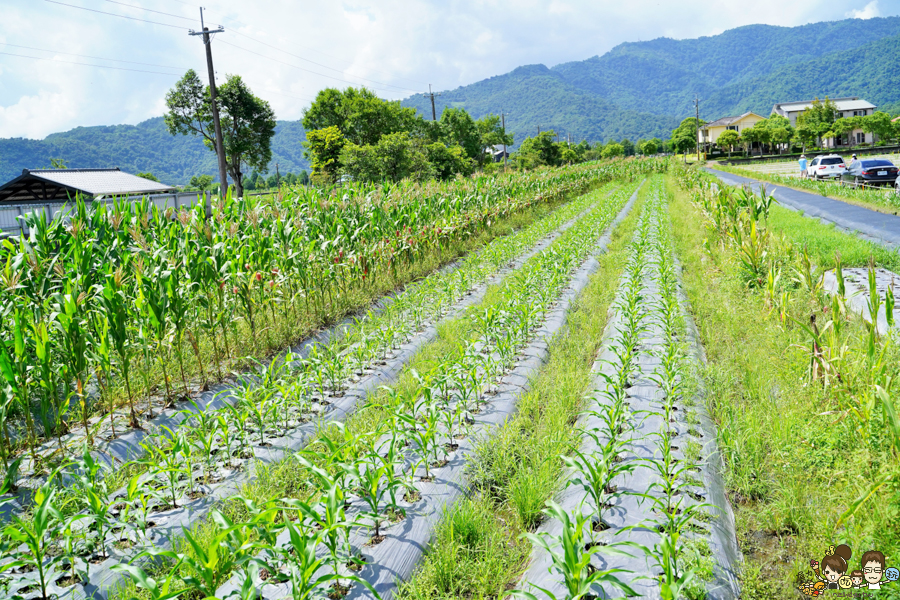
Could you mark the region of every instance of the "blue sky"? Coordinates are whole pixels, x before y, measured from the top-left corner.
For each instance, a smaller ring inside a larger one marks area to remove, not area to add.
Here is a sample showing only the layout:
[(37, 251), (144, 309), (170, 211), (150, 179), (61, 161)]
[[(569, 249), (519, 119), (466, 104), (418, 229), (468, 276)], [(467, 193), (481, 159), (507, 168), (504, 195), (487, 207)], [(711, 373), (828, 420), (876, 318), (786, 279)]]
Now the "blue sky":
[[(680, 0), (676, 2), (557, 0), (343, 0), (212, 0), (205, 4), (207, 22), (227, 29), (212, 42), (218, 81), (228, 74), (241, 74), (256, 94), (270, 101), (279, 119), (297, 119), (319, 89), (330, 86), (369, 85), (385, 98), (400, 98), (429, 89), (451, 89), (534, 62), (552, 65), (602, 54), (620, 42), (646, 40), (663, 36), (679, 39), (710, 35), (751, 23), (793, 26), (817, 21), (899, 15), (900, 0), (871, 0), (787, 2), (783, 0), (731, 1)], [(44, 138), (47, 134), (80, 126), (135, 123), (164, 113), (164, 96), (188, 67), (206, 73), (204, 48), (198, 38), (187, 36), (188, 28), (199, 29), (199, 0), (0, 0), (0, 137)]]

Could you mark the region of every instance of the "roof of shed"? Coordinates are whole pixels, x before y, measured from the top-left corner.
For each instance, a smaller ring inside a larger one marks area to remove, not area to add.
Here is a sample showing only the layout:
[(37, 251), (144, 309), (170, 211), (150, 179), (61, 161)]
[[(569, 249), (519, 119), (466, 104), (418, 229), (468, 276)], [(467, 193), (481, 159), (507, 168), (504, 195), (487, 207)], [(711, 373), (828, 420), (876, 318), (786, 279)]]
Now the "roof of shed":
[(79, 194), (87, 197), (160, 194), (175, 192), (173, 187), (115, 169), (24, 169), (22, 175), (0, 186), (0, 202), (25, 202), (63, 200)]

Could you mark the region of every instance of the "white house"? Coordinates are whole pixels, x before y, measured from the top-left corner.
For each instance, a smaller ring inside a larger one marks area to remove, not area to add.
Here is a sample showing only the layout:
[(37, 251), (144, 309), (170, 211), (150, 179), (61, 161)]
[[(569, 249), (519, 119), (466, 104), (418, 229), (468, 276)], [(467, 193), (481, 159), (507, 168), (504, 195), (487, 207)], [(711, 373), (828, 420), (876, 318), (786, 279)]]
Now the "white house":
[[(873, 115), (877, 107), (869, 102), (856, 97), (841, 98), (831, 99), (838, 111), (838, 118)], [(812, 106), (813, 100), (774, 104), (771, 114), (777, 114), (788, 118), (792, 126), (796, 127), (798, 115)], [(853, 144), (874, 143), (873, 134), (864, 132), (859, 129), (851, 131)], [(848, 145), (847, 134), (833, 140), (836, 145)]]

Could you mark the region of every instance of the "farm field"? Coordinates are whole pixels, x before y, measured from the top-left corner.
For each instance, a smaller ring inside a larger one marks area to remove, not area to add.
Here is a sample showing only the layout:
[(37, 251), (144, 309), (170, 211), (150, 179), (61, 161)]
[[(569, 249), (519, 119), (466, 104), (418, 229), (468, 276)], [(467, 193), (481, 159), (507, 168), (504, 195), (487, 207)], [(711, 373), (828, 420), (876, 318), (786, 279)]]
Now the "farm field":
[[(871, 266), (899, 272), (896, 254), (779, 207), (771, 197), (715, 184), (712, 176), (672, 161), (641, 158), (450, 182), (312, 190), (248, 201), (227, 198), (208, 223), (200, 213), (158, 214), (122, 204), (107, 213), (81, 206), (70, 222), (35, 227), (30, 239), (4, 245), (1, 408), (6, 526), (0, 534), (0, 597), (36, 598), (183, 599), (218, 598), (582, 598), (587, 597), (794, 598), (815, 579), (809, 559), (822, 560), (829, 547), (847, 543), (856, 558), (877, 547), (894, 566), (900, 553), (898, 511), (900, 424), (895, 406), (898, 353), (894, 343), (892, 287), (873, 286), (867, 303), (851, 299), (841, 282), (844, 268), (858, 289)], [(888, 329), (870, 324), (879, 313)]]

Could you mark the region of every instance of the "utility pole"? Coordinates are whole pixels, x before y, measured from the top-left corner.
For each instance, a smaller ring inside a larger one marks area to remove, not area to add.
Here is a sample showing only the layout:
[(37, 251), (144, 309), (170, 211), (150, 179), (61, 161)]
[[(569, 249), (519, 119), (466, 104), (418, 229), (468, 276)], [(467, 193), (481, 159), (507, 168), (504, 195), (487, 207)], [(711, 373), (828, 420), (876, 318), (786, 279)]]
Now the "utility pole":
[(506, 137), (505, 122), (505, 117), (508, 113), (501, 112), (503, 143), (504, 174), (507, 169), (507, 146), (505, 141)]
[(429, 94), (431, 102), (432, 112), (433, 121), (436, 121), (435, 96), (441, 96), (443, 93), (436, 93), (438, 94), (433, 93), (431, 84), (429, 84)]
[(279, 165), (276, 161), (276, 187), (280, 189), (280, 180)]
[[(212, 55), (210, 34), (223, 32), (224, 28), (220, 25), (218, 29), (211, 32), (204, 24), (202, 7), (200, 7), (201, 24), (202, 32), (189, 31), (190, 36), (202, 35), (206, 51), (212, 111), (216, 138), (216, 149), (218, 161), (220, 184), (220, 198), (224, 198), (228, 188), (226, 164), (220, 120), (217, 102), (217, 92)], [(211, 197), (207, 196), (206, 211), (207, 218), (212, 217)]]
[(539, 136), (541, 132), (541, 126), (540, 123), (537, 127), (537, 132)]
[(699, 98), (695, 95), (695, 100), (696, 122), (695, 120), (696, 128), (696, 134), (697, 154), (697, 158), (698, 164), (700, 161), (700, 150), (699, 127), (700, 129), (699, 120)]

